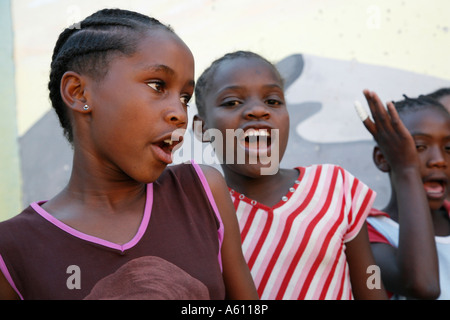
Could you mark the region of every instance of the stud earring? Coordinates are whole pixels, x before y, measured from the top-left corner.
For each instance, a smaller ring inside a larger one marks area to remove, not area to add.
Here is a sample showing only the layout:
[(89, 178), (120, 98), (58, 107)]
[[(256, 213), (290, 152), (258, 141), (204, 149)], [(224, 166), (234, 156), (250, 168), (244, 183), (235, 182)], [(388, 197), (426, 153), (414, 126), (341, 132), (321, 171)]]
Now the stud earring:
[(87, 111), (87, 109), (88, 111), (90, 107), (86, 104), (85, 106), (84, 104), (83, 110)]

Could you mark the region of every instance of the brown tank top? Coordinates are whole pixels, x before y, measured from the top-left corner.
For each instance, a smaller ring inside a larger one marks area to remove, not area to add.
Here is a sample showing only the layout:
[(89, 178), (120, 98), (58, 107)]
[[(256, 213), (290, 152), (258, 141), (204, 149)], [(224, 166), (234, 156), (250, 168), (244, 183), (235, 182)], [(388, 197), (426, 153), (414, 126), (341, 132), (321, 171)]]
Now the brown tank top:
[(224, 299), (225, 291), (221, 269), (220, 250), (223, 233), (223, 226), (207, 182), (199, 166), (195, 163), (169, 166), (155, 182), (147, 186), (147, 202), (139, 230), (131, 241), (121, 246), (80, 232), (62, 223), (41, 208), (43, 202), (33, 203), (21, 213), (9, 220), (0, 223), (0, 269), (22, 299)]

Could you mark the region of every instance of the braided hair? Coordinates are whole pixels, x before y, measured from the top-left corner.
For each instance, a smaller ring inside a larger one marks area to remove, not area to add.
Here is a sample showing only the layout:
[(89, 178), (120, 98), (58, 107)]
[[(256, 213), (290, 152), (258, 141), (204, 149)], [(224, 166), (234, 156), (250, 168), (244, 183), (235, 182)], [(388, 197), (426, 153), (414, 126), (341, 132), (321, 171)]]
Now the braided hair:
[(426, 95), (428, 97), (439, 101), (442, 98), (446, 96), (450, 96), (450, 87), (446, 88), (442, 88), (435, 91), (431, 93)]
[(71, 122), (67, 111), (67, 107), (63, 101), (60, 91), (60, 84), (64, 73), (70, 70), (81, 74), (85, 74), (96, 80), (100, 80), (106, 75), (109, 62), (113, 56), (118, 54), (129, 56), (135, 53), (141, 34), (151, 28), (161, 28), (174, 33), (172, 28), (163, 24), (158, 20), (136, 12), (118, 9), (103, 9), (89, 16), (79, 23), (67, 28), (60, 34), (55, 46), (52, 57), (51, 68), (48, 86), (51, 103), (57, 114), (65, 136), (69, 142), (73, 143), (73, 135)]
[(275, 65), (263, 57), (253, 52), (249, 51), (234, 51), (236, 52), (229, 53), (214, 61), (201, 75), (198, 79), (196, 83), (195, 90), (195, 100), (197, 109), (200, 116), (205, 116), (206, 107), (205, 104), (205, 96), (210, 88), (211, 83), (218, 68), (223, 62), (236, 59), (243, 58), (254, 58), (259, 59), (271, 65), (278, 76), (282, 84), (284, 83), (283, 79)]
[(442, 110), (446, 113), (448, 113), (447, 109), (439, 102), (431, 97), (427, 95), (420, 95), (416, 98), (411, 98), (404, 94), (404, 99), (393, 103), (398, 113), (410, 112), (420, 110), (427, 107), (430, 107)]

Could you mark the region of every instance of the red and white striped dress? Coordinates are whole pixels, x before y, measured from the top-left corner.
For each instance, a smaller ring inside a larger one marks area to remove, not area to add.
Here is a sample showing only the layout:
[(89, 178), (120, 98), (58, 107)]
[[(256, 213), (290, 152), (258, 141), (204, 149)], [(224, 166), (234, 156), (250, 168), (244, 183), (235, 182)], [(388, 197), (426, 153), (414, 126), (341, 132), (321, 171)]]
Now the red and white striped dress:
[(348, 172), (336, 165), (316, 165), (306, 167), (298, 167), (299, 178), (280, 202), (271, 208), (246, 197), (233, 190), (230, 191), (237, 213), (240, 226), (243, 251), (258, 290), (261, 299), (353, 299), (345, 250), (345, 243), (353, 239), (358, 233), (366, 218), (375, 198), (376, 193)]

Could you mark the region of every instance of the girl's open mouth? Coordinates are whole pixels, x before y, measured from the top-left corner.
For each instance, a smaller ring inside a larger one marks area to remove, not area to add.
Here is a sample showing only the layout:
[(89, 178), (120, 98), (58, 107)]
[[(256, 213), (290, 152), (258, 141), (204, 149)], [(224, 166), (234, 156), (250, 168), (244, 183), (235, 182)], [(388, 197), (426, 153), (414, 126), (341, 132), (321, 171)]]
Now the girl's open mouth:
[(239, 142), (244, 149), (250, 152), (257, 153), (263, 152), (267, 153), (270, 148), (271, 144), (271, 132), (267, 129), (254, 129), (252, 128), (245, 131)]
[(177, 140), (172, 140), (172, 138), (165, 139), (162, 141), (158, 143), (153, 144), (154, 148), (153, 148), (159, 160), (167, 164), (169, 164), (173, 162), (173, 152), (181, 146), (183, 139), (181, 135)]
[(447, 195), (447, 185), (446, 181), (437, 179), (435, 180), (428, 180), (424, 182), (424, 187), (427, 197), (433, 199), (444, 199)]

